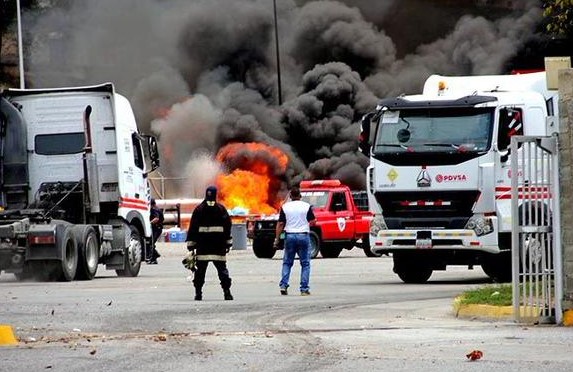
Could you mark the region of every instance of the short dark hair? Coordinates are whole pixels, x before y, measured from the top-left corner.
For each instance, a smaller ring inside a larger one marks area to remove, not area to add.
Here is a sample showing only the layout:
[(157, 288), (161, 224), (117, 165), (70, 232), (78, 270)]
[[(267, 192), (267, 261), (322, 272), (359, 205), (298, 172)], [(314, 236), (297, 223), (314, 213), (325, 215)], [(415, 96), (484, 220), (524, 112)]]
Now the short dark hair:
[(301, 197), (301, 195), (300, 190), (298, 186), (293, 186), (290, 191), (290, 195), (291, 199), (300, 199)]

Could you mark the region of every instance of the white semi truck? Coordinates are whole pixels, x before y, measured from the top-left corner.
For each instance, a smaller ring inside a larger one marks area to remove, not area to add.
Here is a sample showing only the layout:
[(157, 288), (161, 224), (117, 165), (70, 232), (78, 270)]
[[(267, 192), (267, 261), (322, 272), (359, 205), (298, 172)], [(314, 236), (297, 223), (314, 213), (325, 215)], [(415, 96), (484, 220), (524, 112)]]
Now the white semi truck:
[(116, 92), (112, 83), (93, 86), (50, 89), (6, 89), (0, 95), (0, 272), (13, 273), (19, 279), (32, 278), (69, 281), (76, 279), (90, 280), (95, 276), (99, 263), (116, 272), (120, 276), (137, 276), (146, 250), (151, 248), (151, 228), (149, 220), (150, 192), (147, 174), (160, 166), (156, 138), (139, 133), (131, 106), (126, 98)]
[(454, 77), (434, 75), (426, 80), (422, 94), (383, 99), (374, 111), (364, 116), (361, 148), (370, 156), (370, 164), (367, 170), (367, 184), (370, 210), (375, 213), (370, 232), (371, 250), (376, 253), (391, 253), (394, 261), (394, 271), (405, 283), (421, 283), (427, 281), (434, 270), (445, 270), (447, 265), (481, 265), (487, 275), (498, 281), (510, 281), (512, 276), (511, 257), (511, 176), (509, 156), (511, 135), (540, 136), (550, 135), (554, 129), (558, 103), (557, 92), (547, 89), (545, 71), (526, 74)]

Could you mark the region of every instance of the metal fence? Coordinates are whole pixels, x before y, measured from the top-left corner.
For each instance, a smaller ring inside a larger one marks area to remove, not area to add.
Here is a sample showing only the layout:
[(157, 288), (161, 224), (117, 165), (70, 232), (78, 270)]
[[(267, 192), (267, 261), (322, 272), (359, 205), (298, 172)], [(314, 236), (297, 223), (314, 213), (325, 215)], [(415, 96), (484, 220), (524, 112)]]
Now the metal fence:
[(562, 249), (560, 230), (558, 137), (542, 137), (514, 136), (511, 140), (511, 157), (512, 243), (513, 301), (514, 315), (517, 322), (524, 323), (561, 323), (562, 319), (561, 302), (563, 290)]

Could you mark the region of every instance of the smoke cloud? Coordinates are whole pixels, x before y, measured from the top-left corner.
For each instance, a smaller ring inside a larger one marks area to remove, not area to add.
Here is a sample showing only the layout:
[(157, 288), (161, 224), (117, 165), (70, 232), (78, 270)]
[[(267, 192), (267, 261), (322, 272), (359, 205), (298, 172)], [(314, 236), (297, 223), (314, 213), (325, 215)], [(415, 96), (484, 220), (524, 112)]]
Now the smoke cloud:
[[(369, 160), (358, 151), (359, 120), (383, 97), (419, 92), (429, 74), (493, 74), (503, 72), (504, 66), (533, 34), (543, 14), (536, 0), (517, 1), (513, 11), (495, 19), (466, 15), (454, 19), (437, 39), (416, 46), (403, 55), (397, 51), (398, 45), (381, 26), (395, 14), (391, 11), (403, 3), (392, 1), (277, 1), (282, 102), (279, 102), (274, 28), (273, 3), (267, 0), (101, 0), (97, 1), (75, 0), (67, 8), (26, 15), (25, 23), (34, 39), (27, 57), (29, 86), (37, 87), (95, 84), (113, 80), (118, 91), (130, 98), (143, 131), (156, 133), (163, 156), (161, 172), (165, 177), (178, 180), (168, 197), (202, 197), (204, 185), (211, 183), (218, 172), (225, 171), (214, 160), (220, 149), (229, 144), (258, 142), (281, 149), (289, 157), (289, 165), (281, 178), (284, 188), (303, 179), (338, 178), (355, 189), (365, 188), (365, 169)], [(415, 22), (404, 22), (401, 40), (417, 33)], [(425, 16), (412, 7), (410, 20)]]

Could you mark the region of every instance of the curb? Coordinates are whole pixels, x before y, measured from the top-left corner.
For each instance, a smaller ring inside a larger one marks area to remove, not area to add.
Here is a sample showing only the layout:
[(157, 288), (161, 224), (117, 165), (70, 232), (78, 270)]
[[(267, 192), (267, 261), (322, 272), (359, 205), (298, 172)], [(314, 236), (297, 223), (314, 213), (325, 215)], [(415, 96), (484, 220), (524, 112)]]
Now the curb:
[[(464, 296), (459, 296), (454, 299), (453, 307), (455, 316), (459, 318), (485, 318), (491, 320), (511, 321), (514, 317), (513, 310), (513, 306), (499, 306), (480, 304), (462, 304), (461, 302)], [(564, 311), (562, 325), (566, 327), (570, 327), (573, 326), (573, 309)]]
[(0, 346), (8, 346), (17, 345), (18, 341), (14, 335), (13, 331), (11, 326), (3, 324), (0, 324)]
[(513, 306), (497, 306), (481, 304), (462, 304), (461, 302), (464, 297), (460, 296), (454, 299), (453, 307), (455, 316), (459, 318), (486, 318), (494, 320), (512, 320), (513, 316)]

